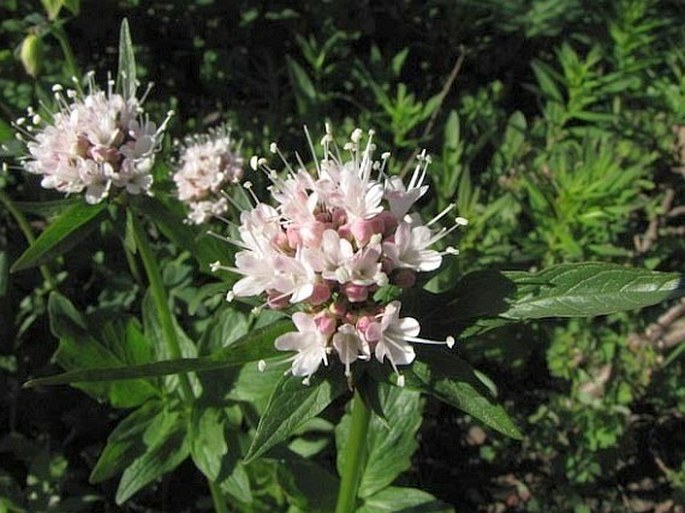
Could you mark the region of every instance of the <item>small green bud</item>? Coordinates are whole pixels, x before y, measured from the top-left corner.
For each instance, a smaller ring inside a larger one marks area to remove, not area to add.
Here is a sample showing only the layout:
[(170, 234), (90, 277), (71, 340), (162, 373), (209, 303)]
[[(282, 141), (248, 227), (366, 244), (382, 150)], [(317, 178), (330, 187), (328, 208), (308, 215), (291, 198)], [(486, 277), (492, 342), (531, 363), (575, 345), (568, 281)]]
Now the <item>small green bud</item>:
[(43, 47), (41, 38), (34, 34), (29, 34), (24, 39), (21, 46), (20, 57), (22, 63), (27, 73), (34, 78), (38, 76), (42, 68), (43, 60)]

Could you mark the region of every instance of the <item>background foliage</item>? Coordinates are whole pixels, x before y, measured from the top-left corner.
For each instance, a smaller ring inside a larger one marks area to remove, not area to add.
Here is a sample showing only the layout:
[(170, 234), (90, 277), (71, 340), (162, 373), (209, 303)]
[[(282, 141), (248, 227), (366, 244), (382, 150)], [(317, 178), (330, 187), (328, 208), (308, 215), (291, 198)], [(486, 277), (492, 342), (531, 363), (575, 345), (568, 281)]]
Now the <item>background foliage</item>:
[[(329, 120), (344, 134), (356, 126), (375, 126), (382, 146), (393, 149), (394, 166), (401, 169), (419, 145), (432, 153), (432, 195), (422, 207), (436, 210), (455, 200), (460, 214), (472, 221), (459, 242), (461, 256), (427, 288), (438, 293), (465, 272), (482, 268), (531, 270), (555, 263), (597, 259), (667, 271), (683, 269), (685, 196), (685, 7), (677, 0), (582, 0), (314, 2), (81, 0), (4, 1), (0, 7), (0, 137), (10, 155), (15, 148), (9, 123), (46, 95), (53, 82), (67, 82), (78, 66), (90, 66), (102, 80), (116, 66), (119, 23), (124, 16), (130, 20), (141, 82), (156, 82), (146, 106), (154, 112), (178, 111), (171, 130), (175, 137), (227, 120), (236, 127), (246, 155), (267, 153), (268, 142), (277, 136), (280, 147), (303, 147), (302, 124), (318, 131)], [(424, 422), (406, 415), (406, 454), (395, 461), (401, 484), (415, 486), (464, 511), (681, 511), (685, 502), (685, 402), (683, 346), (685, 304), (681, 303), (599, 318), (527, 322), (460, 341), (459, 354), (484, 371), (525, 436), (522, 442), (506, 438), (443, 404), (411, 395), (385, 398), (397, 414), (424, 409)], [(86, 389), (93, 397), (108, 397), (112, 407), (68, 388), (21, 390), (27, 378), (53, 372), (83, 350), (65, 343), (74, 326), (49, 326), (47, 310), (71, 311), (69, 302), (48, 299), (42, 277), (35, 269), (9, 275), (9, 267), (27, 247), (20, 229), (5, 209), (0, 214), (0, 402), (0, 511), (202, 511), (210, 507), (202, 477), (188, 461), (120, 507), (114, 505), (115, 494), (133, 494), (107, 478), (121, 470), (94, 465), (109, 435), (129, 408), (178, 385), (170, 378), (152, 380), (132, 394), (125, 382)], [(116, 238), (104, 225), (53, 268), (62, 291), (87, 318), (77, 321), (98, 327), (104, 318), (131, 337), (155, 338), (154, 315), (143, 316), (142, 325), (129, 314), (139, 307), (149, 312), (152, 306), (144, 288), (128, 272)], [(207, 315), (221, 304), (214, 283), (182, 247), (159, 240), (163, 278), (188, 338), (201, 341), (190, 353), (208, 354), (243, 334), (253, 319), (245, 313)], [(262, 492), (254, 512), (298, 501), (305, 484), (282, 474), (274, 458), (246, 467), (234, 478)], [(34, 178), (13, 170), (0, 176), (0, 185), (41, 230), (57, 196), (40, 189)], [(340, 406), (294, 442), (305, 475), (311, 453), (335, 469), (331, 420), (343, 414)], [(247, 386), (254, 409), (250, 420), (242, 410), (215, 410), (191, 424), (219, 426), (236, 439), (246, 436), (236, 426), (253, 425), (269, 394)], [(147, 411), (138, 414), (159, 420), (145, 441), (155, 447), (154, 433), (178, 430), (178, 411)], [(361, 495), (371, 496), (386, 485), (372, 470), (385, 464), (381, 445), (362, 479)], [(206, 474), (222, 471), (194, 447), (181, 447)], [(112, 355), (125, 363), (145, 363), (153, 357), (143, 353)], [(228, 493), (246, 502), (245, 487), (235, 483)], [(336, 427), (335, 443), (344, 443), (346, 420)], [(232, 373), (226, 380), (255, 380), (254, 376)], [(94, 347), (107, 346), (107, 332)], [(170, 171), (160, 164), (159, 177)]]

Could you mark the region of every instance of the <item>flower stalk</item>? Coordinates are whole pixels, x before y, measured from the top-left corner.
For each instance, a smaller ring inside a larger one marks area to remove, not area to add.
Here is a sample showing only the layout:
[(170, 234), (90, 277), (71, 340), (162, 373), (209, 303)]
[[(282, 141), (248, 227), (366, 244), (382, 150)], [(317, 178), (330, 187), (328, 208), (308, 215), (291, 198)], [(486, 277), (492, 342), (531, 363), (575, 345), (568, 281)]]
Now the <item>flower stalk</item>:
[[(160, 321), (168, 351), (171, 359), (181, 359), (182, 355), (175, 329), (166, 291), (163, 284), (160, 271), (151, 249), (148, 239), (139, 220), (132, 214), (131, 221), (135, 242), (148, 278), (153, 299)], [(215, 482), (207, 477), (207, 482), (212, 496), (214, 507), (216, 513), (228, 513), (220, 488)], [(195, 398), (189, 378), (186, 374), (179, 374), (179, 378), (182, 399), (188, 404), (192, 403)]]
[[(168, 352), (171, 359), (182, 359), (182, 354), (173, 322), (173, 318), (169, 306), (167, 294), (162, 281), (161, 274), (148, 240), (140, 221), (133, 214), (132, 225), (136, 246), (140, 254), (149, 283), (156, 310), (158, 314)], [(186, 374), (179, 374), (182, 398), (187, 402), (194, 401), (194, 396), (190, 382)]]
[(362, 399), (359, 391), (355, 391), (352, 403), (352, 417), (349, 437), (345, 451), (346, 457), (342, 472), (341, 481), (336, 506), (335, 513), (351, 513), (355, 512), (355, 506), (361, 474), (365, 463), (367, 447), (366, 441), (371, 417), (371, 412)]

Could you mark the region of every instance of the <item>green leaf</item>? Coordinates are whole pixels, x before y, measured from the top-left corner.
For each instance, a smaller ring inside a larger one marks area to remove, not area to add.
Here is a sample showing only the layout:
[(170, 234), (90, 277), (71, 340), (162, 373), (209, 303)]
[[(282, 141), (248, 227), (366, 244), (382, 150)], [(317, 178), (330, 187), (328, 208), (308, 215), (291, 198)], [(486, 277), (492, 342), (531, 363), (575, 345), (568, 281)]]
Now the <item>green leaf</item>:
[(289, 498), (289, 502), (301, 511), (309, 513), (329, 513), (335, 510), (336, 497), (339, 486), (339, 480), (319, 464), (303, 458), (288, 455), (284, 463), (277, 467), (277, 475), (280, 486)]
[(62, 0), (63, 2), (64, 7), (66, 7), (73, 15), (78, 16), (78, 15), (80, 11), (80, 0)]
[[(200, 233), (184, 223), (184, 216), (157, 198), (145, 197), (134, 198), (132, 204), (145, 217), (153, 221), (164, 236), (176, 245), (190, 252), (200, 265), (200, 271), (211, 275), (224, 277), (221, 272), (213, 274), (210, 270), (210, 264), (217, 261), (231, 261), (235, 250), (229, 243), (221, 241), (209, 235), (204, 231)], [(235, 279), (234, 275), (228, 274), (227, 279)]]
[(287, 439), (298, 427), (324, 410), (330, 403), (348, 388), (343, 373), (337, 368), (335, 372), (327, 371), (320, 371), (312, 377), (310, 385), (304, 385), (301, 377), (289, 375), (284, 376), (273, 392), (267, 407), (262, 416), (258, 425), (254, 440), (243, 462), (248, 463), (266, 452), (277, 444)]
[[(151, 287), (146, 293), (143, 299), (142, 306), (142, 314), (145, 331), (145, 335), (148, 341), (152, 343), (158, 361), (179, 361), (171, 356), (169, 350), (153, 295)], [(181, 352), (181, 356), (187, 359), (192, 359), (197, 357), (197, 349), (192, 341), (188, 337), (178, 323), (175, 318), (171, 319), (179, 347)], [(179, 386), (179, 381), (178, 376), (172, 375), (168, 375), (164, 381), (165, 387), (168, 392), (171, 392)], [(201, 394), (201, 388), (197, 379), (194, 375), (190, 375), (189, 380), (196, 396)]]
[(454, 513), (454, 509), (450, 506), (438, 500), (428, 493), (414, 488), (394, 487), (389, 487), (366, 499), (361, 507), (355, 511), (358, 513)]
[(133, 223), (133, 215), (134, 215), (130, 209), (126, 209), (126, 220), (124, 232), (123, 242), (125, 247), (130, 253), (135, 255), (137, 251)]
[(665, 273), (607, 263), (578, 263), (576, 264), (561, 264), (536, 273), (516, 272), (504, 272), (503, 275), (513, 283), (516, 290), (514, 298), (510, 300), (509, 309), (500, 315), (514, 319), (530, 319), (548, 317), (574, 317), (602, 315), (654, 305), (666, 300), (682, 296), (685, 292), (685, 277), (676, 273)]
[(48, 20), (52, 20), (56, 19), (64, 3), (63, 0), (40, 0), (48, 16)]
[(63, 212), (68, 208), (83, 202), (83, 198), (76, 196), (57, 200), (52, 200), (32, 202), (13, 202), (17, 209), (24, 213), (28, 213), (44, 217), (50, 217), (61, 214)]
[(14, 131), (11, 125), (2, 119), (0, 119), (0, 142), (8, 141), (14, 138)]
[(186, 420), (178, 412), (165, 410), (155, 417), (143, 434), (143, 441), (146, 447), (146, 452), (141, 456), (135, 459), (125, 470), (120, 481), (115, 498), (117, 504), (121, 505), (137, 492), (161, 476), (173, 470), (186, 459), (190, 452), (190, 446), (186, 430)]
[(538, 60), (531, 62), (531, 66), (536, 77), (542, 93), (548, 98), (560, 103), (564, 103), (563, 96), (560, 91), (555, 82), (555, 78), (558, 78), (558, 74), (548, 65)]
[[(383, 422), (376, 414), (372, 416), (366, 440), (367, 450), (367, 458), (361, 476), (358, 492), (358, 497), (369, 497), (391, 484), (400, 474), (411, 467), (411, 458), (418, 447), (416, 435), (422, 421), (422, 408), (419, 392), (407, 389), (376, 383), (387, 422)], [(346, 454), (345, 449), (349, 437), (351, 414), (347, 413), (336, 428), (337, 464), (338, 472), (342, 473)]]
[(125, 17), (121, 24), (120, 30), (119, 49), (119, 55), (117, 79), (116, 90), (126, 99), (135, 97), (137, 88), (136, 79), (136, 70), (135, 55), (131, 38), (128, 21)]
[(52, 385), (89, 382), (101, 382), (153, 377), (179, 373), (198, 372), (221, 369), (243, 365), (247, 363), (275, 357), (284, 354), (274, 348), (273, 343), (276, 337), (293, 329), (290, 321), (279, 321), (263, 328), (255, 330), (224, 350), (206, 357), (181, 359), (157, 362), (148, 364), (113, 368), (104, 367), (71, 371), (58, 375), (30, 380), (23, 386), (30, 387), (45, 385)]
[(127, 468), (131, 463), (145, 452), (145, 445), (143, 441), (143, 434), (153, 420), (161, 411), (161, 404), (157, 401), (149, 401), (132, 412), (118, 424), (116, 428), (109, 435), (107, 444), (103, 450), (89, 478), (91, 483), (97, 483), (108, 479)]
[(235, 498), (239, 501), (249, 504), (253, 501), (252, 489), (251, 488), (249, 476), (244, 466), (241, 462), (237, 462), (230, 476), (221, 482), (220, 485), (221, 490)]
[(222, 409), (214, 407), (196, 407), (193, 410), (190, 423), (190, 435), (191, 441), (190, 450), (193, 461), (210, 481), (217, 481), (222, 469), (222, 462), (228, 451), (228, 446), (226, 442), (225, 430), (227, 420)]
[(293, 59), (289, 56), (286, 56), (286, 61), (288, 69), (290, 73), (293, 84), (308, 100), (313, 101), (316, 99), (316, 89), (311, 80), (303, 68)]
[(95, 205), (91, 205), (84, 203), (78, 203), (67, 210), (46, 229), (12, 266), (11, 272), (15, 272), (30, 268), (51, 261), (64, 253), (86, 238), (104, 217), (106, 212), (106, 203), (102, 202)]
[(427, 350), (422, 352), (421, 359), (416, 361), (405, 373), (407, 387), (415, 389), (431, 395), (465, 412), (501, 433), (516, 439), (522, 439), (521, 433), (511, 420), (503, 407), (496, 403), (489, 389), (477, 375), (469, 364), (446, 350), (434, 351)]
[[(60, 341), (55, 358), (57, 363), (71, 372), (87, 371), (91, 368), (123, 367), (149, 361), (151, 354), (136, 321), (131, 319), (127, 322), (121, 321), (117, 324), (109, 323), (100, 328), (101, 339), (97, 339), (89, 334), (95, 330), (89, 330), (86, 320), (65, 297), (53, 291), (48, 300), (48, 311), (52, 332)], [(150, 383), (144, 380), (118, 382), (79, 384), (79, 388), (99, 398), (107, 398), (114, 407), (131, 407), (141, 404), (158, 393), (157, 389)]]

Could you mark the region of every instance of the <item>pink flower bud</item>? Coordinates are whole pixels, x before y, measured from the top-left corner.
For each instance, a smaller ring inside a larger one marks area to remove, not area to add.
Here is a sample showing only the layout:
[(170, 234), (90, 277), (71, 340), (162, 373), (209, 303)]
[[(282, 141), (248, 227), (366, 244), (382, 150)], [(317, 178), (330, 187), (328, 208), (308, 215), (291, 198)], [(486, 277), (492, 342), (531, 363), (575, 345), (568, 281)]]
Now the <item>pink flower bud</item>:
[(380, 233), (383, 233), (384, 237), (394, 233), (398, 225), (398, 221), (396, 217), (389, 211), (383, 211), (377, 215), (374, 219), (375, 219), (382, 223), (382, 228)]
[(350, 230), (353, 235), (359, 244), (363, 245), (367, 244), (373, 235), (379, 232), (375, 231), (378, 229), (377, 223), (374, 223), (373, 220), (357, 219), (352, 224)]
[(357, 285), (353, 283), (346, 283), (343, 287), (343, 292), (347, 297), (350, 302), (361, 302), (365, 301), (368, 297), (368, 287), (363, 285)]
[(272, 242), (276, 246), (282, 250), (290, 249), (288, 236), (283, 232), (279, 232), (274, 238)]
[(337, 208), (332, 211), (332, 223), (336, 226), (341, 226), (347, 223), (347, 215), (344, 209)]
[(316, 283), (313, 287), (313, 291), (311, 295), (307, 300), (311, 305), (316, 306), (321, 304), (325, 302), (330, 298), (331, 294), (330, 287), (325, 283)]
[(319, 315), (314, 319), (316, 324), (317, 328), (322, 334), (330, 336), (336, 331), (337, 325), (337, 321), (333, 318), (328, 315), (324, 312), (323, 314)]
[(363, 333), (366, 340), (371, 343), (376, 342), (381, 339), (382, 335), (382, 327), (381, 323), (374, 320), (374, 322), (370, 322)]
[(357, 322), (356, 327), (360, 333), (365, 334), (370, 325), (377, 322), (377, 321), (373, 316), (369, 315), (364, 315), (359, 318)]
[(293, 226), (289, 226), (286, 230), (286, 232), (289, 244), (292, 249), (298, 248), (302, 243), (301, 237), (299, 233), (299, 229)]
[(345, 225), (341, 225), (338, 229), (338, 234), (341, 239), (345, 239), (350, 240), (354, 238), (349, 224), (343, 224)]

